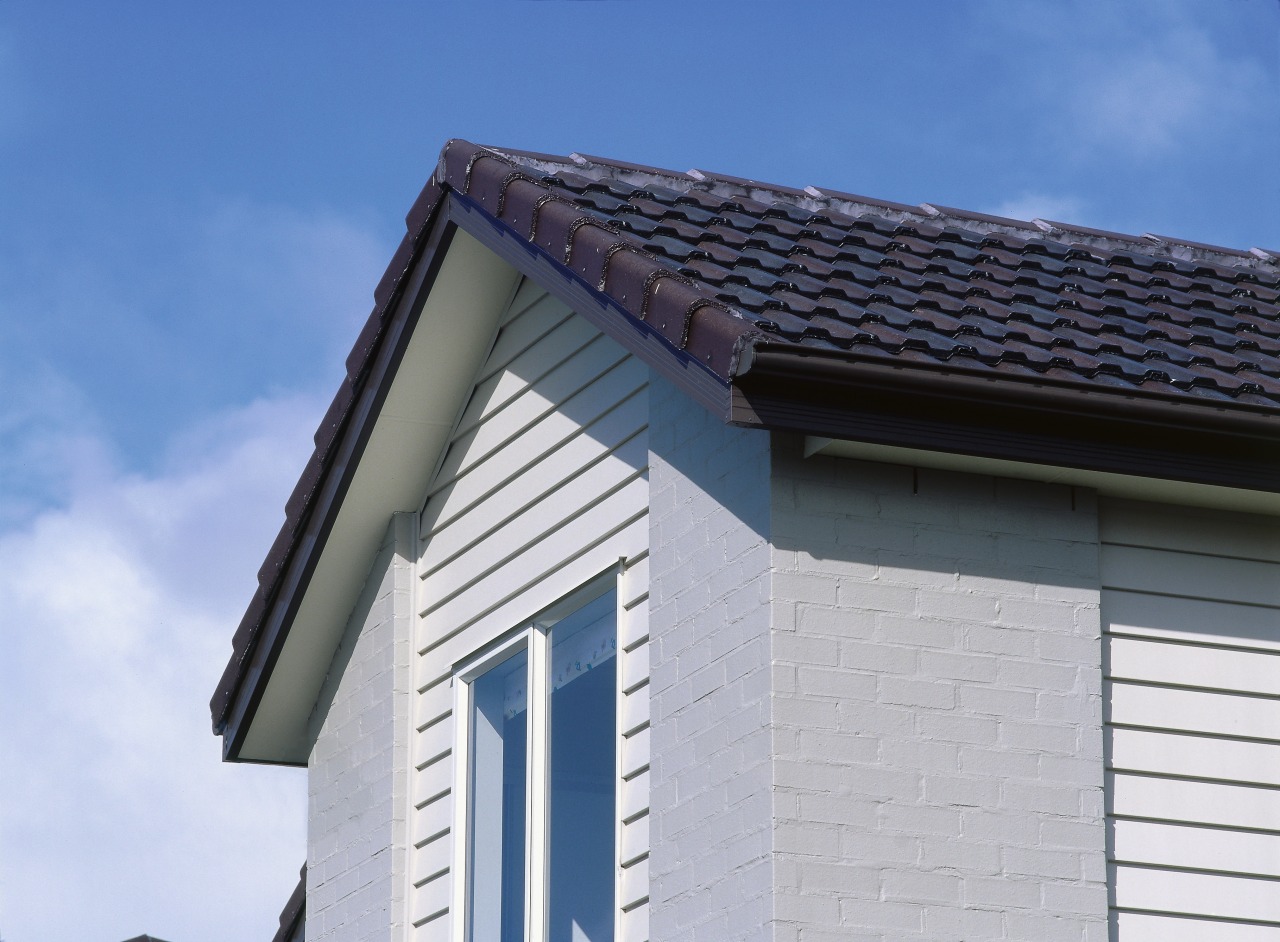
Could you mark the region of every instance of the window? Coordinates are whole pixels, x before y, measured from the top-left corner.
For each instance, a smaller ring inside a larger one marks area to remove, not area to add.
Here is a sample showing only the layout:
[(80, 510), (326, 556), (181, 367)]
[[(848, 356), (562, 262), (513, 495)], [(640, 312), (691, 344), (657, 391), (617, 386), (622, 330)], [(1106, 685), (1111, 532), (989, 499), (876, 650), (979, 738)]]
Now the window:
[(615, 592), (610, 592), (583, 604), (560, 607), (551, 617), (537, 620), (459, 672), (459, 715), (462, 724), (458, 762), (466, 809), (461, 871), (463, 925), (460, 937), (467, 942), (612, 942), (614, 935), (617, 656)]

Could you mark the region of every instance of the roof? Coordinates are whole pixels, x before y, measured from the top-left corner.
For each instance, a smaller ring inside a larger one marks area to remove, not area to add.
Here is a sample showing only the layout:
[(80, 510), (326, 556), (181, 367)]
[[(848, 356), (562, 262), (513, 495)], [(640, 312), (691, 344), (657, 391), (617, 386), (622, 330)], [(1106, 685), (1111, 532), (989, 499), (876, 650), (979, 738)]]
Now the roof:
[(407, 233), (375, 292), (375, 307), (347, 361), (348, 374), (315, 436), (315, 451), (286, 507), (286, 520), (259, 574), (259, 587), (234, 638), (234, 651), (211, 703), (215, 731), (225, 732), (230, 706), (272, 666), (270, 657), (249, 669), (264, 620), (278, 608), (282, 576), (302, 554), (323, 551), (324, 530), (314, 522), (318, 497), (337, 465), (359, 456), (352, 417), (370, 390), (393, 330), (407, 316), (412, 285), (431, 278), (449, 226), (459, 226), (562, 298), (730, 423), (825, 436), (1274, 492), (1280, 491), (1280, 250), (1222, 248), (1150, 234), (1131, 236), (1041, 220), (1025, 222), (927, 204), (912, 206), (811, 187), (797, 189), (693, 170), (679, 173), (576, 154), (563, 158), (454, 141), (445, 145), (434, 174), (406, 219)]
[(271, 942), (292, 942), (296, 939), (303, 939), (302, 930), (305, 922), (306, 882), (307, 868), (305, 862), (300, 870), (299, 880), (286, 903), (279, 917), (279, 926)]
[[(1114, 388), (1128, 392), (1273, 408), (1280, 407), (1280, 252), (1217, 248), (1151, 235), (1133, 237), (1040, 220), (1025, 222), (930, 205), (910, 206), (818, 189), (797, 190), (695, 171), (676, 174), (588, 157), (552, 158), (450, 143), (436, 177), (467, 194), (526, 238), (552, 253), (639, 319), (658, 323), (665, 336), (727, 381), (734, 374), (734, 345), (762, 343), (872, 362), (950, 367), (984, 375)], [(676, 290), (655, 294), (657, 281)]]

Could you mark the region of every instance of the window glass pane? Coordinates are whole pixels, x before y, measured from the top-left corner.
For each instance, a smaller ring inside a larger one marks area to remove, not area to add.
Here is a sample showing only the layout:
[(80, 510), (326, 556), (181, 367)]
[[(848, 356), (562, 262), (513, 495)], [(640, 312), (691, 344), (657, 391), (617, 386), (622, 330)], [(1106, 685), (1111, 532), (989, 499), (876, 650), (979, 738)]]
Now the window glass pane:
[(613, 941), (616, 711), (616, 596), (611, 592), (556, 624), (551, 631), (550, 670), (551, 674), (549, 835), (548, 942), (609, 942)]
[(470, 835), (469, 938), (475, 942), (519, 942), (523, 939), (527, 728), (527, 652), (522, 651), (486, 672), (472, 683), (473, 709), (472, 714)]

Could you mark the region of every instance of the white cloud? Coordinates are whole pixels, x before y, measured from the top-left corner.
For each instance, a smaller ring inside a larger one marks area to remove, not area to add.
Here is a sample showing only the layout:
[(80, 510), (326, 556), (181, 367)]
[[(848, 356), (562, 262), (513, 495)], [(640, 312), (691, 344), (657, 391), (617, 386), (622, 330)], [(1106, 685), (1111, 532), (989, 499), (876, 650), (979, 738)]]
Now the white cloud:
[(1160, 32), (1134, 38), (1121, 50), (1112, 49), (1088, 56), (1070, 101), (1077, 126), (1092, 144), (1110, 144), (1138, 154), (1167, 151), (1185, 141), (1189, 136), (1219, 129), (1253, 105), (1265, 99), (1265, 74), (1255, 62), (1227, 58), (1203, 33), (1188, 25), (1173, 25)]
[(999, 216), (1024, 221), (1040, 219), (1079, 223), (1083, 221), (1085, 211), (1083, 202), (1076, 197), (1034, 192), (1027, 192), (983, 211)]
[(281, 504), (310, 449), (310, 436), (325, 403), (296, 397), (262, 402), (210, 419), (175, 443), (165, 471), (151, 476), (121, 475), (95, 457), (102, 446), (86, 439), (87, 471), (74, 481), (66, 506), (44, 511), (20, 528), (0, 533), (0, 605), (4, 650), (0, 668), (0, 928), (9, 942), (128, 938), (143, 932), (184, 942), (270, 937), (305, 854), (305, 775), (295, 770), (223, 765), (206, 706), (229, 652), (230, 636), (255, 584), (255, 571), (282, 518)]
[(235, 199), (213, 207), (197, 228), (188, 250), (178, 257), (178, 270), (164, 287), (174, 297), (181, 297), (182, 310), (171, 308), (172, 301), (159, 310), (216, 330), (231, 314), (247, 345), (265, 340), (295, 345), (328, 358), (321, 367), (339, 366), (373, 305), (372, 291), (395, 247), (376, 237), (373, 228), (323, 209), (304, 211)]
[(1270, 65), (1228, 45), (1252, 22), (1272, 28), (1273, 19), (1258, 7), (1179, 0), (1142, 4), (1086, 0), (1049, 4), (1011, 4), (1002, 0), (990, 0), (972, 8), (986, 37), (988, 54), (1005, 62), (1022, 61), (1036, 64), (1002, 90), (1002, 107), (1040, 125), (1035, 137), (1078, 159), (1108, 163), (1120, 158), (1137, 162), (1220, 144), (1222, 135), (1249, 135), (1275, 119), (1274, 71), (1268, 76)]

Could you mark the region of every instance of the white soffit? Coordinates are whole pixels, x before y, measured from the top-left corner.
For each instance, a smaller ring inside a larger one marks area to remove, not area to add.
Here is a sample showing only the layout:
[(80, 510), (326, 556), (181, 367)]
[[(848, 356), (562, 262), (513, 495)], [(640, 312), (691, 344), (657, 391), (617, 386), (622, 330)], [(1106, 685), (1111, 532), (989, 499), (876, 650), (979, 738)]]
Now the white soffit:
[(1101, 495), (1160, 503), (1275, 515), (1280, 516), (1280, 494), (1028, 463), (808, 436), (805, 440), (805, 456), (823, 455), (920, 467), (957, 471), (1091, 488)]
[(356, 470), (238, 755), (241, 760), (305, 764), (309, 751), (308, 721), (353, 607), (381, 545), (393, 512), (417, 510), (466, 396), (490, 346), (500, 318), (517, 284), (519, 273), (459, 228), (452, 238)]

